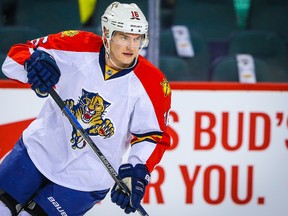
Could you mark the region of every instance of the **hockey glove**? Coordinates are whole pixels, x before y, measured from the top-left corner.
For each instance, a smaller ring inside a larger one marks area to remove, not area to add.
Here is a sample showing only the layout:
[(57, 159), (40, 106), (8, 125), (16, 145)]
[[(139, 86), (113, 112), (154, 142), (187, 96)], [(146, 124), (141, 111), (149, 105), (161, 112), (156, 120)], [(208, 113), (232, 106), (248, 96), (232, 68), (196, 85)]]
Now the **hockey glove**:
[(134, 168), (131, 164), (124, 164), (120, 166), (119, 171), (119, 175), (123, 180), (126, 185), (127, 185), (131, 192), (131, 197), (130, 197), (125, 193), (116, 185), (112, 188), (111, 195), (111, 200), (123, 209), (125, 209), (125, 213), (130, 214), (128, 213), (134, 212), (140, 207), (140, 203), (144, 196), (146, 187), (148, 185), (150, 177), (150, 174), (147, 169), (145, 165), (141, 164), (137, 164)]
[(25, 70), (29, 73), (27, 75), (28, 79), (28, 83), (31, 84), (31, 88), (36, 92), (37, 96), (42, 97), (47, 97), (48, 93), (59, 80), (61, 74), (59, 69), (53, 57), (49, 54), (43, 51), (37, 50), (30, 56), (30, 58), (29, 59), (25, 61), (24, 66)]

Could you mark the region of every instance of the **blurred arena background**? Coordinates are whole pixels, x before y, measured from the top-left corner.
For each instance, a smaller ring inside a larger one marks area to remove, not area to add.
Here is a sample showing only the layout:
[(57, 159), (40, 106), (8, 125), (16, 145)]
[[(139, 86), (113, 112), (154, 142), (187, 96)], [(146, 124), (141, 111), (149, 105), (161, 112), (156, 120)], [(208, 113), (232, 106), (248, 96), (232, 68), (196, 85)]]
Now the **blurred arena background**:
[[(241, 61), (238, 54), (243, 54), (247, 57), (242, 68), (250, 70), (254, 77), (254, 82), (288, 82), (288, 0), (134, 0), (145, 14), (149, 22), (150, 28), (150, 44), (147, 51), (142, 53), (163, 71), (170, 81), (208, 81), (245, 82), (238, 77), (241, 70)], [(30, 39), (34, 39), (51, 33), (55, 33), (65, 30), (77, 29), (91, 31), (101, 35), (101, 17), (107, 6), (115, 0), (1, 0), (0, 9), (1, 13), (0, 28), (0, 60), (1, 66), (11, 45), (17, 43), (23, 43)], [(7, 79), (1, 72), (0, 79)], [(124, 0), (125, 4), (134, 2)], [(250, 64), (248, 60), (253, 60)]]

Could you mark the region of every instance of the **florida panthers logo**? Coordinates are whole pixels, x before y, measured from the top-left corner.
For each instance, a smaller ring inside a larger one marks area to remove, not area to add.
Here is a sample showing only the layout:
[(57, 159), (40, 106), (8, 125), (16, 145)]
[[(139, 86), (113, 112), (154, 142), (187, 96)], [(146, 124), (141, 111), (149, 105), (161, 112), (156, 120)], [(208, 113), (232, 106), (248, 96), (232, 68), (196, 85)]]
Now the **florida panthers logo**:
[[(105, 115), (106, 110), (110, 105), (110, 103), (106, 101), (97, 93), (93, 93), (86, 91), (82, 88), (82, 95), (79, 99), (77, 104), (74, 103), (74, 100), (70, 99), (64, 101), (78, 121), (85, 123), (85, 131), (91, 136), (100, 136), (104, 138), (110, 138), (114, 133), (114, 126), (110, 119), (104, 118), (104, 113)], [(78, 149), (85, 147), (86, 143), (83, 139), (79, 132), (73, 128), (72, 134), (72, 138), (70, 140), (71, 144), (73, 149), (79, 148)]]

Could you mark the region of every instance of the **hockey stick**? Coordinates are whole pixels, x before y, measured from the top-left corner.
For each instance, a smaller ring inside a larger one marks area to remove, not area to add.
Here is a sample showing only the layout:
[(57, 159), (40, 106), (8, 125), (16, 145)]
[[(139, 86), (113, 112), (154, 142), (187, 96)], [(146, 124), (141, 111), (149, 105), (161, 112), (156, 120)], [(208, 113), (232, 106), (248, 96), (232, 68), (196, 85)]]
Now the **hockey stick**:
[[(70, 110), (63, 101), (55, 90), (52, 88), (53, 89), (49, 92), (51, 96), (68, 119), (74, 128), (76, 130), (80, 133), (83, 138), (89, 145), (105, 167), (108, 172), (114, 180), (116, 184), (120, 187), (122, 191), (130, 196), (131, 196), (131, 192), (127, 186), (119, 176), (118, 174), (103, 154), (83, 128), (75, 117), (71, 112)], [(149, 216), (145, 210), (140, 204), (140, 206), (137, 210), (141, 216)]]

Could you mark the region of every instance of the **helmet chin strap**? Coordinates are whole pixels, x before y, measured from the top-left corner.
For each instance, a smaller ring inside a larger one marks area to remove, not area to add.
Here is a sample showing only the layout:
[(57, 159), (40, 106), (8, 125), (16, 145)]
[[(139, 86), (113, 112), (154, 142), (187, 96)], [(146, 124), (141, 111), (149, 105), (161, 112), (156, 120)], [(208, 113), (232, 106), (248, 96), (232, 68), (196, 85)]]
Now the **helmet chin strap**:
[(110, 57), (110, 54), (107, 53), (107, 57), (112, 64), (116, 67), (122, 70), (125, 69), (130, 69), (134, 67), (138, 61), (138, 55), (140, 54), (137, 54), (137, 56), (135, 58), (134, 64), (128, 67), (121, 67), (119, 66), (115, 63), (113, 61)]

